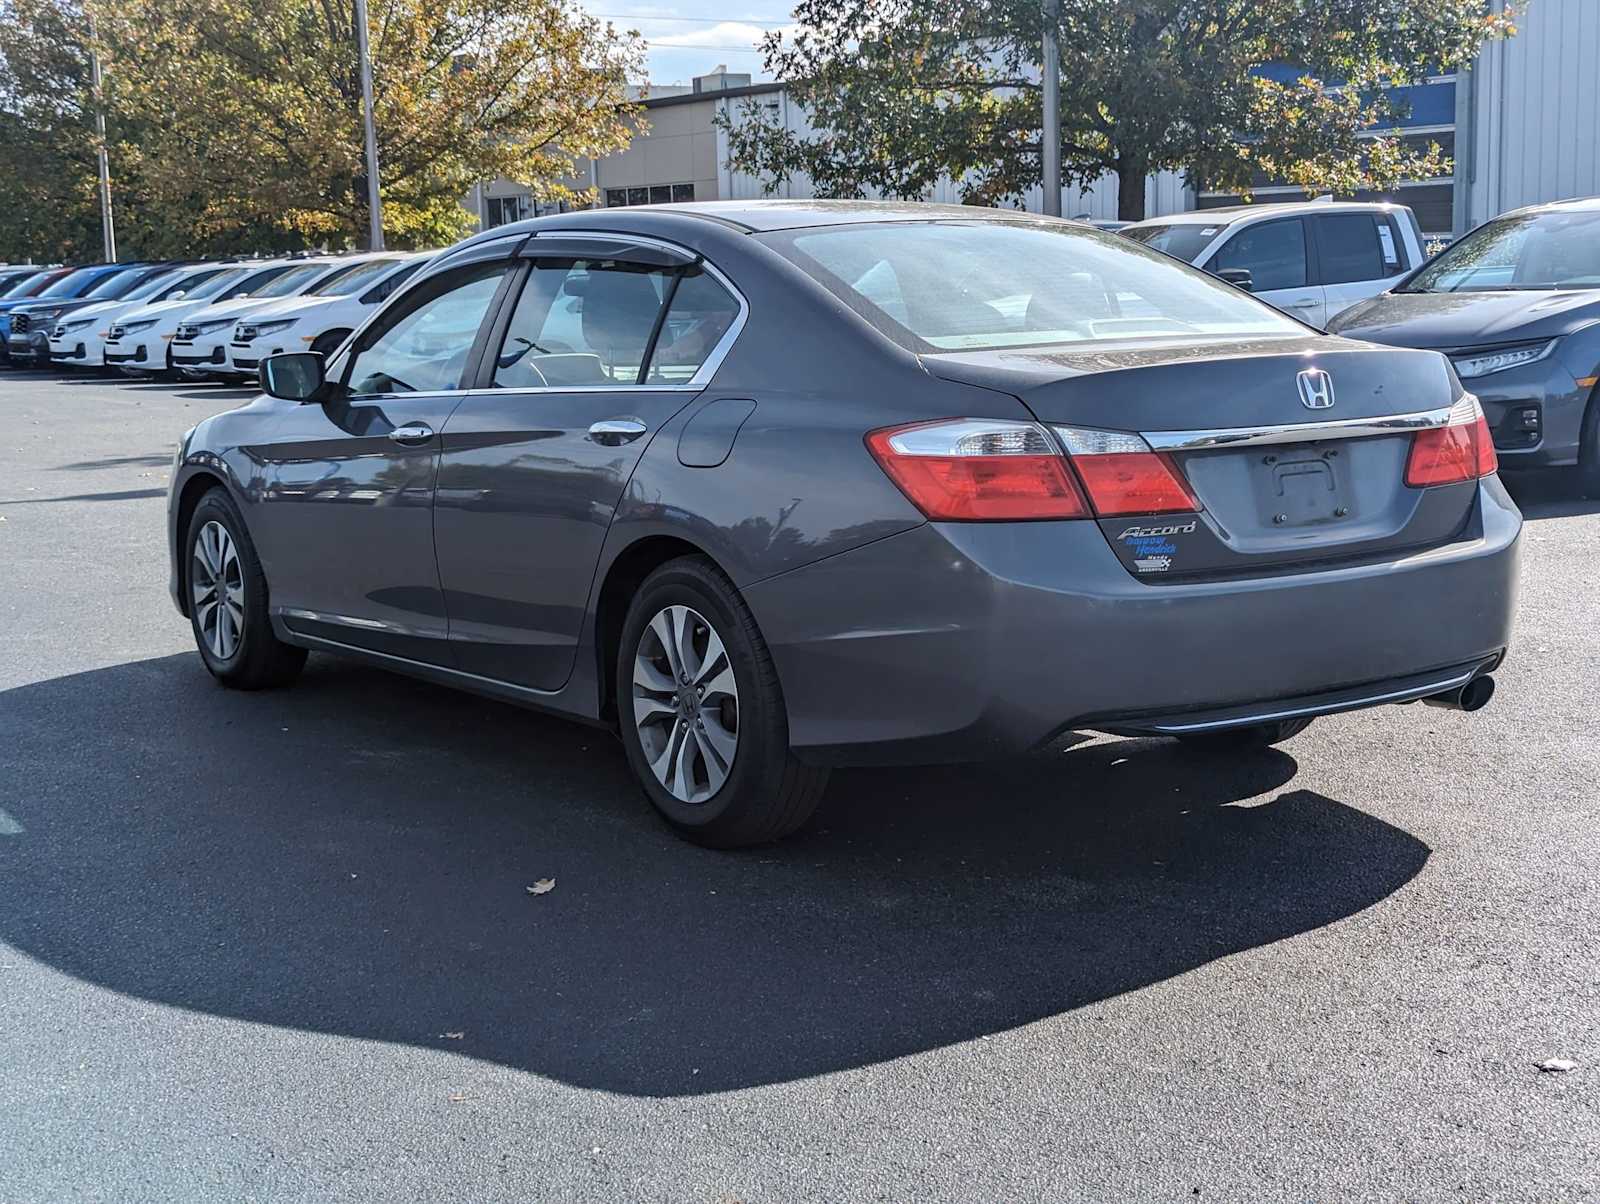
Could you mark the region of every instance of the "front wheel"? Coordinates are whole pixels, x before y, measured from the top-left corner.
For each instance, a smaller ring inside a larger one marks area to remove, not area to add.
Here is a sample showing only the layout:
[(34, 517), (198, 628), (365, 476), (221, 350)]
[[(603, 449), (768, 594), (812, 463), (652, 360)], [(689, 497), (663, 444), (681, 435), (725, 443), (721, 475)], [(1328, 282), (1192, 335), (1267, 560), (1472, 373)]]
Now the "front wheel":
[(1584, 496), (1593, 499), (1600, 499), (1600, 387), (1597, 387), (1588, 404), (1581, 432), (1578, 469), (1580, 490)]
[(658, 568), (640, 587), (625, 618), (617, 660), (616, 697), (621, 734), (627, 758), (652, 806), (685, 838), (710, 847), (729, 848), (774, 841), (800, 828), (811, 815), (825, 788), (828, 770), (800, 764), (789, 748), (785, 707), (774, 664), (750, 612), (730, 582), (713, 564), (699, 557), (685, 557)]
[(1308, 717), (1257, 724), (1209, 732), (1182, 733), (1177, 737), (1182, 743), (1201, 750), (1219, 752), (1236, 752), (1268, 747), (1285, 741), (1303, 732), (1313, 720)]
[(191, 622), (197, 647), (208, 670), (224, 686), (250, 690), (289, 684), (299, 674), (307, 655), (306, 650), (278, 641), (268, 616), (266, 580), (248, 532), (229, 494), (220, 486), (209, 491), (196, 506), (187, 531), (185, 577)]

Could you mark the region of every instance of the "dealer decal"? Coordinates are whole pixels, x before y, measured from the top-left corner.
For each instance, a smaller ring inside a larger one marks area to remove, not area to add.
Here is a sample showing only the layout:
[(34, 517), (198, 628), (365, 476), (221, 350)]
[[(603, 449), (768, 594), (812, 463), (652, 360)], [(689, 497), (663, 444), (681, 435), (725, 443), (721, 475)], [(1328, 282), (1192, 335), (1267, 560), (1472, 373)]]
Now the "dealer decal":
[(1188, 522), (1160, 525), (1137, 525), (1128, 527), (1118, 536), (1118, 540), (1127, 544), (1134, 557), (1133, 564), (1138, 573), (1160, 573), (1170, 571), (1177, 546), (1170, 537), (1194, 533), (1197, 528), (1197, 519)]

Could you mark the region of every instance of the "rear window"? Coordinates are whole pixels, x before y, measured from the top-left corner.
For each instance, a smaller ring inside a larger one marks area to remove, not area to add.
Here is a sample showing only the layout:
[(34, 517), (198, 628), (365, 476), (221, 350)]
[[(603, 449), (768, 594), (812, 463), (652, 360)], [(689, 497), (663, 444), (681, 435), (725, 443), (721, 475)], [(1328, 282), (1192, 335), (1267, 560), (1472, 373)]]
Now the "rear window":
[(1190, 223), (1173, 223), (1126, 228), (1121, 233), (1126, 237), (1190, 263), (1195, 262), (1201, 254), (1226, 228), (1224, 222), (1202, 224)]
[(998, 221), (877, 223), (783, 231), (760, 236), (899, 343), (937, 352), (1193, 335), (1294, 335), (1305, 329), (1239, 290), (1123, 238), (1075, 225)]

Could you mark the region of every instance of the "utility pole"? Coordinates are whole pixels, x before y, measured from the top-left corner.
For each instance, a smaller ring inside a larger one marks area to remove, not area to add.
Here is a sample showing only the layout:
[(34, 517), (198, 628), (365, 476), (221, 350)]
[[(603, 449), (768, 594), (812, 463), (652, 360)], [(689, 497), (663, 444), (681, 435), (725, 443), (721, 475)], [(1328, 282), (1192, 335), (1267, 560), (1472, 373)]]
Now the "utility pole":
[(90, 65), (95, 127), (97, 138), (98, 186), (102, 220), (103, 253), (105, 262), (117, 262), (114, 222), (111, 201), (109, 167), (100, 60), (96, 49), (97, 31), (93, 15), (88, 17), (90, 45)]
[(370, 249), (376, 251), (384, 249), (384, 242), (379, 184), (379, 166), (374, 116), (372, 75), (369, 47), (367, 6), (366, 0), (354, 0), (354, 6), (363, 104), (369, 211)]
[(1044, 27), (1043, 32), (1042, 163), (1043, 213), (1052, 216), (1061, 217), (1060, 66), (1058, 36), (1059, 0), (1043, 0)]

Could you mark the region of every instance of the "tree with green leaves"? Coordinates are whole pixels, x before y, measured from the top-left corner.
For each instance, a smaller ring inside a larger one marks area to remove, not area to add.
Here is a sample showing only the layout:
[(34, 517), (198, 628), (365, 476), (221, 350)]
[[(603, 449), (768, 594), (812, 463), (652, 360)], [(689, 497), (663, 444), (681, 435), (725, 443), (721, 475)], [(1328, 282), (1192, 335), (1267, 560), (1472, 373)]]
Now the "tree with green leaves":
[[(351, 0), (89, 0), (97, 6), (111, 106), (142, 126), (142, 141), (119, 148), (163, 201), (201, 198), (195, 221), (201, 234), (265, 221), (304, 241), (344, 246), (363, 242), (367, 223), (361, 89)], [(579, 199), (578, 161), (623, 149), (630, 139), (624, 77), (643, 60), (639, 39), (585, 14), (568, 0), (371, 0), (368, 17), (385, 234), (398, 245), (439, 245), (460, 236), (473, 220), (458, 203), (476, 182), (502, 176), (523, 182), (542, 200)]]
[(775, 32), (764, 43), (766, 65), (809, 115), (810, 131), (789, 130), (769, 109), (747, 104), (726, 118), (732, 166), (778, 182), (804, 173), (824, 196), (921, 198), (942, 178), (952, 178), (969, 204), (1013, 204), (1041, 180), (1041, 47), (1046, 20), (1054, 19), (1061, 49), (1061, 157), (1064, 183), (1085, 187), (1109, 173), (1119, 181), (1119, 217), (1134, 221), (1144, 217), (1144, 181), (1151, 172), (1177, 169), (1198, 187), (1245, 192), (1262, 177), (1341, 194), (1449, 171), (1439, 146), (1410, 147), (1397, 136), (1369, 133), (1395, 126), (1405, 107), (1396, 90), (1469, 63), (1485, 41), (1515, 33), (1513, 11), (1490, 12), (1481, 0), (1054, 0), (1055, 17), (1047, 18), (1039, 0), (800, 0), (793, 36)]

